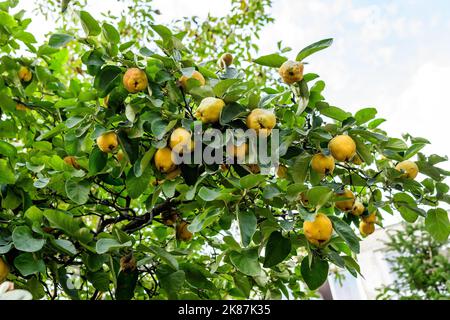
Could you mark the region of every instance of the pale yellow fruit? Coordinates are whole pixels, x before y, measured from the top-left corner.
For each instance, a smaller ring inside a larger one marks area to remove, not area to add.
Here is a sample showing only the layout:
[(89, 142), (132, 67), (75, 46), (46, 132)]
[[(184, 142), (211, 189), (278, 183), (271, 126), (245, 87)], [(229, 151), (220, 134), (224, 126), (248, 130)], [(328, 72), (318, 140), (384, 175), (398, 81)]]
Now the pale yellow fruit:
[(373, 223), (369, 223), (362, 221), (361, 220), (359, 227), (359, 228), (361, 235), (365, 237), (373, 233), (374, 233), (375, 229), (375, 224)]
[(351, 211), (354, 216), (361, 216), (363, 213), (365, 209), (364, 205), (359, 201), (355, 201), (354, 205), (353, 206), (352, 211)]
[(117, 154), (117, 159), (119, 162), (123, 162), (122, 161), (125, 157), (125, 155), (123, 151), (121, 149)]
[(375, 212), (371, 213), (371, 214), (367, 216), (363, 216), (362, 219), (364, 222), (369, 223), (375, 223), (377, 220), (377, 214), (378, 213)]
[(125, 73), (123, 77), (123, 85), (128, 92), (132, 93), (136, 93), (142, 91), (147, 88), (148, 84), (148, 79), (146, 73), (142, 70), (138, 68), (129, 68)]
[(176, 169), (176, 166), (174, 160), (174, 155), (171, 149), (167, 147), (159, 149), (158, 149), (155, 154), (154, 159), (155, 165), (158, 170), (164, 173), (168, 173)]
[(304, 66), (301, 62), (293, 61), (289, 61), (291, 60), (284, 62), (279, 69), (279, 73), (283, 81), (288, 84), (292, 84), (301, 81), (303, 78)]
[(180, 222), (182, 223), (177, 224), (176, 229), (176, 235), (177, 239), (183, 241), (187, 241), (191, 240), (193, 235), (187, 228), (189, 224), (185, 221)]
[(239, 145), (227, 145), (227, 153), (229, 156), (230, 157), (235, 158), (238, 162), (242, 163), (245, 159), (246, 154), (247, 156), (248, 150), (248, 145), (245, 143), (243, 143)]
[(246, 120), (246, 124), (249, 129), (254, 129), (258, 135), (260, 133), (265, 136), (270, 135), (271, 131), (276, 125), (276, 117), (274, 113), (266, 109), (261, 109), (257, 108), (257, 109), (252, 110), (250, 114), (248, 115)]
[(18, 75), (19, 79), (25, 82), (27, 82), (31, 81), (32, 77), (32, 73), (27, 67), (23, 66), (21, 66), (18, 72)]
[(9, 268), (8, 266), (2, 258), (0, 256), (0, 283), (8, 276), (9, 272)]
[(194, 79), (200, 82), (200, 86), (204, 86), (206, 83), (205, 79), (201, 73), (197, 71), (194, 71), (190, 77), (188, 77), (184, 75), (180, 77), (179, 82), (182, 88), (185, 90), (187, 89), (188, 81), (190, 79)]
[(344, 200), (340, 200), (335, 202), (335, 206), (342, 211), (346, 212), (352, 210), (355, 200), (355, 198), (354, 193), (347, 189), (340, 193), (336, 193), (336, 196), (340, 198), (345, 198)]
[(417, 176), (419, 172), (419, 169), (416, 163), (412, 161), (407, 160), (397, 164), (396, 169), (396, 170), (400, 171), (404, 173), (402, 176), (408, 179), (415, 179)]
[(179, 128), (175, 129), (172, 133), (170, 137), (170, 146), (174, 152), (178, 153), (180, 154), (185, 152), (187, 153), (191, 152), (194, 148), (194, 142), (192, 141), (192, 137), (191, 133), (187, 130), (183, 128)]
[(114, 152), (117, 148), (119, 144), (118, 137), (116, 133), (114, 132), (108, 132), (99, 136), (96, 140), (96, 142), (98, 146), (101, 151), (106, 153), (110, 153)]
[(225, 105), (224, 101), (220, 99), (212, 97), (207, 97), (202, 100), (195, 113), (195, 117), (200, 120), (204, 123), (214, 123), (218, 122), (222, 110)]
[(63, 159), (65, 163), (71, 166), (76, 169), (80, 169), (80, 166), (77, 161), (75, 157), (73, 156), (65, 156), (67, 157), (63, 157), (65, 158)]
[(316, 216), (314, 221), (304, 221), (303, 226), (304, 233), (308, 241), (313, 244), (317, 246), (321, 246), (327, 242), (328, 242), (331, 237), (333, 230), (332, 223), (330, 219), (325, 215), (319, 212)]
[(356, 145), (353, 139), (347, 135), (340, 135), (335, 137), (330, 141), (328, 146), (333, 157), (338, 161), (349, 161), (355, 156), (356, 152)]
[(311, 166), (314, 171), (320, 174), (332, 174), (334, 170), (335, 166), (335, 161), (333, 157), (331, 156), (327, 156), (321, 153), (317, 154), (315, 154), (312, 158), (311, 162)]

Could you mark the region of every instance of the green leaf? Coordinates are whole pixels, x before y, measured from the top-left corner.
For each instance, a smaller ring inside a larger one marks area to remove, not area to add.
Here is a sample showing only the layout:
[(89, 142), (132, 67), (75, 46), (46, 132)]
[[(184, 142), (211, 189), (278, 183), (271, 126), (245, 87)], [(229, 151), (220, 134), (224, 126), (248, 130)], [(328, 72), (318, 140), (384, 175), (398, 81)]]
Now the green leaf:
[(425, 226), (427, 230), (436, 241), (443, 243), (448, 239), (450, 232), (450, 224), (447, 211), (443, 209), (439, 208), (437, 209), (430, 209), (427, 214), (425, 221)]
[(42, 249), (45, 243), (45, 239), (38, 239), (33, 237), (32, 232), (30, 228), (26, 226), (19, 226), (14, 229), (12, 234), (12, 238), (15, 248), (21, 251), (28, 252), (36, 252)]
[(404, 141), (400, 139), (396, 138), (389, 138), (389, 140), (384, 144), (384, 148), (391, 150), (399, 151), (403, 151), (408, 149), (408, 147)]
[(63, 239), (56, 239), (51, 241), (54, 246), (59, 250), (68, 255), (72, 255), (72, 256), (77, 254), (77, 251), (74, 245), (71, 241)]
[(1, 171), (0, 178), (0, 185), (5, 184), (14, 184), (16, 179), (13, 171), (10, 167), (7, 160), (5, 159), (0, 159), (0, 173)]
[(0, 141), (0, 155), (5, 155), (6, 157), (13, 158), (17, 155), (17, 151), (15, 147), (7, 142), (3, 141)]
[(305, 153), (297, 157), (292, 167), (291, 174), (293, 179), (295, 183), (302, 184), (305, 182), (309, 169), (309, 165), (311, 161), (312, 157), (310, 154)]
[(375, 118), (377, 111), (375, 108), (366, 108), (358, 111), (355, 115), (356, 123), (359, 125), (363, 124)]
[(196, 215), (192, 222), (188, 227), (188, 230), (193, 233), (198, 232), (210, 225), (218, 219), (222, 213), (223, 212), (221, 208), (210, 207), (210, 208), (203, 210), (200, 214)]
[(213, 88), (213, 91), (216, 97), (223, 97), (227, 90), (235, 84), (242, 81), (243, 80), (237, 79), (227, 79), (219, 81)]
[(414, 209), (417, 209), (417, 205), (415, 201), (412, 197), (405, 193), (396, 193), (393, 198), (394, 204), (396, 208), (401, 214), (405, 221), (409, 222), (410, 223), (414, 223), (417, 219), (419, 215), (417, 211)]
[(24, 277), (34, 274), (39, 272), (44, 274), (46, 270), (45, 262), (41, 259), (37, 259), (32, 253), (24, 253), (17, 256), (14, 260), (14, 265)]
[(122, 72), (121, 68), (111, 65), (106, 65), (99, 71), (95, 77), (94, 82), (94, 87), (100, 91), (100, 97), (105, 97), (118, 83), (120, 79)]
[(317, 52), (325, 49), (331, 46), (333, 42), (333, 39), (325, 39), (320, 41), (319, 41), (312, 44), (306, 47), (299, 52), (296, 58), (296, 61), (301, 61), (305, 59), (307, 57)]
[(337, 120), (342, 122), (343, 121), (350, 117), (351, 117), (351, 113), (345, 111), (340, 108), (332, 106), (330, 106), (322, 109), (320, 109), (320, 113), (325, 116), (329, 117), (329, 118)]
[(252, 276), (259, 276), (261, 272), (261, 267), (258, 260), (258, 252), (257, 248), (248, 248), (250, 249), (245, 249), (240, 252), (235, 251), (231, 251), (229, 254), (230, 259), (233, 265), (241, 272), (247, 275)]
[(358, 254), (359, 254), (360, 250), (360, 246), (358, 237), (356, 235), (350, 226), (345, 222), (339, 218), (335, 216), (329, 216), (329, 217), (333, 224), (333, 228), (338, 235), (346, 242), (352, 251)]
[(112, 25), (108, 23), (103, 23), (102, 28), (103, 35), (105, 38), (105, 40), (114, 44), (118, 44), (120, 41), (120, 35), (116, 28)]
[(144, 171), (140, 177), (136, 177), (134, 170), (130, 170), (127, 175), (126, 181), (126, 185), (127, 191), (129, 195), (132, 199), (137, 199), (141, 194), (145, 192), (150, 182), (150, 178), (153, 172), (151, 166), (147, 166), (147, 167)]
[(301, 274), (303, 278), (310, 290), (315, 290), (321, 287), (323, 283), (327, 280), (328, 275), (329, 265), (327, 261), (323, 260), (316, 256), (313, 256), (311, 266), (309, 264), (309, 260), (307, 256), (302, 260), (300, 270), (301, 268)]
[(167, 268), (161, 268), (161, 267), (156, 270), (156, 273), (162, 289), (166, 291), (169, 299), (177, 299), (178, 293), (182, 288), (186, 278), (184, 270), (179, 270), (174, 272), (170, 269), (166, 267)]
[(94, 175), (97, 173), (102, 171), (106, 165), (108, 156), (107, 153), (102, 152), (98, 147), (94, 147), (90, 155), (89, 156), (89, 174)]
[(50, 37), (49, 42), (49, 46), (55, 48), (59, 48), (64, 46), (70, 42), (71, 41), (75, 39), (72, 35), (64, 34), (58, 33), (60, 34), (52, 34)]
[(222, 109), (222, 111), (220, 117), (220, 124), (224, 125), (229, 123), (233, 120), (241, 116), (246, 113), (246, 109), (241, 105), (237, 103), (232, 103), (227, 105)]
[(107, 252), (116, 250), (121, 248), (130, 247), (132, 244), (131, 240), (124, 243), (121, 243), (114, 239), (108, 238), (102, 238), (97, 241), (96, 246), (96, 251), (98, 254), (102, 254)]
[(96, 36), (100, 34), (101, 33), (101, 29), (99, 24), (98, 23), (88, 12), (84, 11), (80, 11), (80, 17), (83, 29), (88, 36)]
[(179, 269), (179, 265), (178, 262), (175, 257), (164, 249), (159, 247), (153, 246), (148, 247), (149, 250), (160, 258), (170, 266), (174, 269), (177, 270)]
[(74, 179), (70, 179), (66, 181), (65, 186), (65, 190), (67, 194), (68, 197), (74, 202), (81, 205), (86, 203), (89, 199), (90, 187), (91, 186), (90, 182), (86, 180), (78, 181)]
[(330, 198), (334, 193), (329, 187), (323, 186), (317, 186), (308, 190), (308, 196), (309, 202), (312, 206), (319, 207), (323, 206)]
[(282, 236), (281, 232), (276, 231), (271, 233), (265, 248), (265, 257), (263, 267), (269, 268), (274, 266), (280, 263), (285, 260), (290, 253), (291, 249), (291, 243), (290, 239), (288, 239)]
[(242, 246), (247, 247), (250, 243), (254, 234), (256, 231), (257, 223), (257, 219), (255, 215), (251, 212), (247, 211), (239, 211), (237, 216), (238, 220), (241, 238)]
[(153, 30), (159, 35), (160, 35), (162, 39), (166, 41), (171, 39), (173, 35), (172, 36), (172, 32), (168, 28), (163, 25), (150, 25)]
[(240, 184), (242, 188), (246, 189), (250, 189), (265, 181), (267, 176), (255, 174), (251, 174), (241, 178), (240, 180)]
[(286, 57), (281, 56), (278, 54), (269, 54), (271, 55), (266, 55), (258, 58), (253, 61), (255, 63), (261, 65), (270, 67), (279, 68), (284, 62), (288, 60)]
[(198, 193), (198, 195), (202, 200), (207, 201), (207, 202), (212, 201), (219, 197), (221, 193), (220, 190), (216, 189), (212, 189), (202, 186), (204, 187), (201, 187)]
[(134, 296), (135, 289), (137, 284), (139, 273), (137, 269), (132, 271), (120, 271), (117, 277), (117, 284), (115, 292), (115, 299), (120, 300), (131, 300)]
[(100, 291), (102, 292), (106, 292), (109, 290), (110, 280), (110, 275), (106, 272), (101, 271), (99, 272), (87, 272), (87, 278), (89, 282), (93, 285), (95, 289)]

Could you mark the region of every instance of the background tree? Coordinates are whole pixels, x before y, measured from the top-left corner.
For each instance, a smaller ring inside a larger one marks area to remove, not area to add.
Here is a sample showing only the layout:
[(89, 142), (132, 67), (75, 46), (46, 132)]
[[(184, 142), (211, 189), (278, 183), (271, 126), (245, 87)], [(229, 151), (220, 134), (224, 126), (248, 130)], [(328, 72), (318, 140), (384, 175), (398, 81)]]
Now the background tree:
[[(443, 179), (450, 174), (436, 165), (448, 159), (437, 155), (428, 156), (419, 152), (429, 141), (405, 134), (404, 139), (392, 138), (378, 126), (385, 120), (376, 118), (376, 108), (365, 108), (354, 114), (328, 104), (322, 94), (326, 84), (309, 71), (304, 59), (332, 44), (332, 39), (321, 40), (299, 51), (294, 61), (287, 61), (287, 49), (252, 60), (268, 76), (257, 77), (235, 64), (225, 67), (212, 62), (221, 56), (206, 57), (210, 44), (193, 43), (188, 33), (143, 21), (145, 34), (155, 34), (154, 39), (136, 39), (108, 17), (101, 23), (83, 9), (77, 15), (83, 31), (76, 27), (58, 29), (41, 45), (27, 29), (31, 20), (14, 11), (17, 1), (7, 1), (0, 4), (0, 75), (0, 178), (1, 192), (0, 235), (1, 275), (32, 292), (35, 298), (108, 299), (172, 299), (255, 298), (278, 299), (282, 297), (307, 298), (326, 280), (330, 263), (358, 275), (359, 267), (355, 258), (360, 250), (358, 228), (365, 237), (382, 225), (382, 213), (399, 212), (406, 221), (413, 223), (421, 216), (427, 217), (429, 234), (441, 241), (447, 241), (449, 230), (448, 215), (439, 206), (442, 201), (449, 203), (448, 188)], [(247, 159), (244, 164), (230, 166), (199, 164), (174, 166), (167, 155), (180, 141), (189, 145), (193, 125), (201, 123), (204, 129), (213, 127), (221, 130), (252, 127), (270, 133), (272, 129), (280, 129), (280, 170), (261, 175), (262, 164), (251, 162), (244, 151), (225, 150), (227, 156), (240, 155)], [(203, 123), (196, 116), (200, 108), (222, 109), (214, 123)], [(174, 131), (181, 135), (181, 141), (173, 138)], [(405, 162), (416, 155), (417, 162)]]
[(380, 293), (377, 299), (429, 300), (450, 299), (450, 276), (449, 272), (450, 268), (448, 244), (439, 242), (432, 238), (426, 229), (426, 225), (422, 221), (413, 225), (406, 225), (389, 236), (389, 240), (386, 244), (386, 248), (388, 256), (387, 260), (390, 264), (396, 278), (393, 283), (380, 289)]

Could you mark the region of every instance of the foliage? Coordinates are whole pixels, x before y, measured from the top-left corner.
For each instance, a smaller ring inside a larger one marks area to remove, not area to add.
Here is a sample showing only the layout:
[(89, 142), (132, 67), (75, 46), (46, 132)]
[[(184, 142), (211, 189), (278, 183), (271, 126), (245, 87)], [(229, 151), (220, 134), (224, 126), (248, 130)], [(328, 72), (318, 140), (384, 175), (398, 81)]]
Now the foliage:
[(422, 221), (413, 225), (406, 225), (391, 235), (386, 245), (388, 257), (387, 260), (390, 263), (392, 272), (396, 275), (395, 281), (391, 284), (381, 289), (378, 299), (429, 300), (450, 299), (450, 266), (448, 245), (433, 239), (427, 231), (424, 223)]
[[(0, 227), (0, 253), (11, 269), (9, 279), (31, 291), (35, 298), (108, 299), (186, 299), (307, 298), (326, 278), (331, 263), (357, 276), (360, 268), (355, 260), (361, 239), (354, 232), (359, 222), (358, 218), (336, 208), (336, 195), (345, 185), (367, 206), (364, 215), (378, 211), (378, 224), (382, 225), (382, 212), (399, 211), (405, 220), (412, 223), (420, 216), (427, 217), (429, 233), (442, 241), (448, 238), (449, 224), (439, 208), (440, 201), (450, 203), (444, 178), (450, 174), (435, 165), (448, 159), (435, 155), (428, 156), (419, 152), (429, 141), (406, 134), (403, 139), (389, 137), (379, 126), (385, 120), (376, 118), (376, 108), (366, 108), (352, 114), (327, 103), (322, 94), (326, 84), (310, 72), (300, 82), (288, 87), (275, 79), (273, 69), (262, 68), (270, 77), (266, 82), (231, 67), (221, 71), (217, 65), (201, 63), (218, 59), (204, 42), (193, 43), (186, 32), (172, 31), (164, 26), (152, 24), (145, 29), (157, 35), (150, 49), (136, 41), (130, 42), (121, 24), (100, 22), (83, 10), (78, 17), (84, 31), (58, 30), (41, 46), (26, 29), (31, 20), (13, 12), (14, 0), (0, 4), (1, 71), (0, 92), (0, 174), (1, 196)], [(165, 147), (174, 127), (191, 129), (195, 122), (191, 115), (202, 99), (211, 95), (225, 100), (221, 123), (214, 125), (221, 130), (245, 127), (245, 118), (253, 108), (274, 109), (278, 120), (281, 162), (288, 169), (285, 177), (255, 173), (250, 164), (230, 166), (226, 171), (219, 165), (180, 165), (181, 175), (170, 180), (156, 169), (153, 159), (156, 149)], [(348, 133), (355, 141), (362, 164), (337, 163), (333, 175), (320, 176), (310, 169), (310, 158), (317, 152), (329, 153), (328, 143), (335, 135)], [(310, 245), (303, 232), (303, 222), (312, 219), (319, 210), (330, 217), (335, 231), (329, 242), (320, 247)], [(149, 84), (145, 91), (130, 95), (125, 89), (121, 78), (129, 67), (138, 67), (145, 71)], [(417, 156), (421, 173), (427, 177), (420, 182), (404, 178), (394, 167), (396, 163)], [(115, 131), (119, 137), (120, 153), (107, 154), (99, 150), (95, 140), (105, 131)], [(197, 68), (208, 81), (201, 87), (194, 81), (187, 92), (179, 86), (178, 78), (192, 73)], [(288, 58), (281, 52), (255, 59), (260, 65), (277, 67)], [(328, 39), (299, 50), (299, 61), (332, 44)], [(167, 217), (174, 217), (175, 225), (188, 222), (192, 240), (184, 242)], [(17, 73), (22, 65), (32, 71), (31, 81), (20, 80)], [(300, 194), (307, 191), (308, 205), (298, 200)], [(238, 48), (239, 38), (228, 49)]]

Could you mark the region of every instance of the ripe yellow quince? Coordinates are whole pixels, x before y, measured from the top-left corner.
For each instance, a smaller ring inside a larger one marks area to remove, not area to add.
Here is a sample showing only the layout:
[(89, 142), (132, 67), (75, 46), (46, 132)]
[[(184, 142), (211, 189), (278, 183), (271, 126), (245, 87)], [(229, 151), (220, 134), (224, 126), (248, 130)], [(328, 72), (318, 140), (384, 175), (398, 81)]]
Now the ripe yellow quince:
[(360, 232), (363, 237), (365, 237), (371, 234), (375, 231), (375, 224), (373, 223), (368, 223), (364, 221), (361, 221), (359, 227)]
[(328, 146), (333, 157), (338, 161), (349, 161), (355, 156), (356, 152), (356, 145), (354, 141), (350, 136), (346, 135), (340, 135), (335, 137), (330, 141)]
[(218, 62), (220, 68), (223, 69), (230, 66), (232, 64), (233, 60), (233, 56), (229, 53), (224, 53), (220, 58)]
[(332, 174), (334, 170), (335, 166), (335, 161), (333, 157), (331, 156), (327, 156), (321, 153), (317, 154), (315, 154), (312, 158), (311, 162), (311, 166), (314, 171), (320, 174)]
[(352, 211), (351, 211), (354, 216), (361, 216), (363, 213), (365, 209), (364, 205), (359, 201), (355, 201), (354, 205), (353, 206)]
[(408, 179), (415, 179), (417, 176), (419, 172), (419, 169), (416, 163), (412, 161), (407, 160), (397, 164), (396, 169), (396, 170), (400, 171), (404, 173), (402, 176)]
[(8, 276), (9, 272), (9, 268), (8, 266), (2, 258), (0, 256), (0, 283)]
[(202, 100), (195, 113), (195, 117), (200, 120), (204, 123), (214, 123), (218, 122), (222, 110), (225, 105), (224, 101), (220, 99), (212, 97), (207, 97)]
[(304, 233), (306, 237), (309, 242), (316, 246), (321, 246), (327, 242), (328, 242), (331, 237), (333, 230), (332, 223), (330, 219), (325, 215), (319, 212), (316, 216), (314, 221), (304, 221), (303, 226)]
[(261, 109), (257, 108), (252, 110), (250, 114), (248, 115), (246, 120), (246, 124), (249, 129), (254, 129), (258, 135), (258, 132), (265, 136), (270, 135), (271, 131), (276, 125), (276, 118), (275, 114), (271, 111), (266, 109)]
[(116, 133), (111, 131), (103, 134), (99, 136), (96, 140), (96, 142), (98, 146), (101, 151), (106, 153), (110, 153), (114, 152), (117, 148), (119, 144), (118, 137)]
[(65, 158), (63, 159), (65, 163), (69, 165), (78, 170), (79, 168), (80, 170), (80, 166), (77, 161), (75, 157), (73, 156), (65, 156), (67, 157), (63, 157)]
[(292, 84), (301, 81), (303, 78), (304, 66), (301, 62), (293, 61), (289, 61), (291, 60), (284, 62), (279, 69), (279, 73), (283, 81), (288, 84)]
[(362, 219), (364, 222), (369, 223), (375, 223), (377, 219), (377, 214), (378, 213), (374, 212), (372, 213), (367, 216), (363, 216)]
[(336, 193), (336, 196), (340, 198), (345, 198), (347, 199), (336, 201), (334, 205), (342, 211), (346, 212), (352, 210), (353, 206), (354, 206), (355, 198), (354, 194), (350, 190), (346, 189), (342, 192)]
[(27, 67), (23, 66), (21, 66), (18, 72), (18, 76), (21, 81), (27, 82), (31, 81), (32, 77), (32, 72)]
[(131, 93), (136, 93), (140, 91), (142, 91), (147, 88), (148, 84), (148, 81), (146, 73), (142, 70), (138, 68), (128, 68), (123, 77), (123, 84), (126, 90)]
[(200, 86), (204, 86), (206, 83), (205, 79), (201, 73), (197, 71), (194, 71), (190, 77), (188, 77), (184, 75), (181, 76), (179, 80), (179, 83), (184, 90), (187, 90), (188, 82), (189, 79), (194, 79), (200, 82)]
[(158, 149), (155, 154), (154, 159), (155, 165), (158, 170), (164, 173), (168, 173), (176, 169), (176, 166), (174, 160), (174, 155), (171, 149), (167, 147), (163, 147), (165, 148)]
[(192, 137), (191, 133), (187, 130), (181, 127), (176, 129), (172, 132), (172, 133), (170, 137), (170, 146), (174, 152), (178, 153), (180, 154), (185, 152), (187, 153), (191, 152), (194, 148), (194, 142), (192, 141)]
[(181, 221), (180, 223), (176, 225), (176, 238), (179, 240), (183, 241), (187, 241), (191, 240), (193, 235), (187, 228), (189, 224), (185, 221)]

